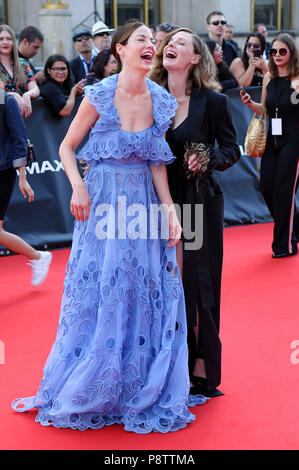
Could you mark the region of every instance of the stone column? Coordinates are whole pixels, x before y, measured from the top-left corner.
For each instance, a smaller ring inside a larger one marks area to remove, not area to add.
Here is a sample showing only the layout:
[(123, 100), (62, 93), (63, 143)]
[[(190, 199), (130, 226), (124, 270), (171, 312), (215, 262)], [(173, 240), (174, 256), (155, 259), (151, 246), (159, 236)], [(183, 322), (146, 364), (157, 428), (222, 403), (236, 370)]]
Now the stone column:
[(73, 57), (73, 51), (71, 25), (71, 18), (72, 14), (69, 10), (63, 9), (48, 9), (44, 8), (39, 11), (39, 28), (44, 35), (43, 54), (43, 62), (45, 62), (49, 56), (56, 53), (64, 56), (70, 61)]

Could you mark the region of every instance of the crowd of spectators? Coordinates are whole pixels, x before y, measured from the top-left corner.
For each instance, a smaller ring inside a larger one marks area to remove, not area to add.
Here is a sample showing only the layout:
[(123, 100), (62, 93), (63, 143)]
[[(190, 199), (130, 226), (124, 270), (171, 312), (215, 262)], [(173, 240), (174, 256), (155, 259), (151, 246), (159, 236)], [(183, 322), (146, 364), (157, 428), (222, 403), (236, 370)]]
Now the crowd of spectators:
[[(75, 32), (72, 37), (76, 57), (72, 59), (56, 54), (51, 55), (46, 61), (42, 70), (37, 70), (31, 60), (39, 51), (42, 46), (44, 39), (42, 32), (35, 27), (31, 26), (24, 28), (20, 33), (18, 39), (18, 46), (14, 31), (8, 25), (0, 25), (0, 87), (13, 96), (19, 104), (23, 117), (29, 117), (32, 111), (31, 100), (39, 96), (43, 97), (53, 113), (58, 116), (68, 116), (74, 108), (76, 96), (83, 94), (85, 85), (90, 85), (110, 75), (116, 65), (116, 61), (110, 50), (111, 40), (115, 29), (110, 28), (102, 21), (98, 21), (93, 26), (91, 31), (85, 28)], [(234, 27), (228, 23), (223, 13), (219, 11), (213, 11), (207, 16), (206, 23), (205, 41), (211, 53), (211, 60), (215, 62), (217, 71), (217, 79), (219, 83), (219, 92), (224, 92), (230, 88), (254, 86), (262, 84), (263, 77), (268, 70), (268, 62), (270, 45), (267, 39), (267, 28), (262, 24), (257, 24), (246, 40), (243, 52), (237, 42), (233, 39)], [(178, 28), (177, 24), (164, 23), (150, 26), (154, 36), (157, 50), (162, 47), (164, 38), (171, 32)], [(197, 33), (202, 36), (202, 32)]]

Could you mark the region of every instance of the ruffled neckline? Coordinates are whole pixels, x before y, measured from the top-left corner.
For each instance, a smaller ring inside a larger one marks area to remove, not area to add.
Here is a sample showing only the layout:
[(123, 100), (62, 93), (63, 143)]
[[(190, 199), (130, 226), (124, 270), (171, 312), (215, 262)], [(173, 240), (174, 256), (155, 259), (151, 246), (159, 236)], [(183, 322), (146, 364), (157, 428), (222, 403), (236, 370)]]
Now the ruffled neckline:
[(136, 132), (131, 132), (121, 128), (121, 123), (117, 108), (114, 102), (115, 93), (117, 88), (119, 74), (115, 74), (93, 85), (85, 87), (85, 92), (88, 97), (89, 96), (90, 101), (96, 108), (100, 116), (99, 122), (104, 115), (106, 121), (113, 121), (114, 126), (119, 129), (125, 134), (130, 135), (138, 135), (151, 130), (155, 135), (161, 135), (165, 133), (171, 124), (171, 119), (174, 115), (177, 108), (177, 104), (175, 98), (164, 88), (146, 77), (146, 83), (151, 94), (152, 102), (153, 124), (149, 127)]

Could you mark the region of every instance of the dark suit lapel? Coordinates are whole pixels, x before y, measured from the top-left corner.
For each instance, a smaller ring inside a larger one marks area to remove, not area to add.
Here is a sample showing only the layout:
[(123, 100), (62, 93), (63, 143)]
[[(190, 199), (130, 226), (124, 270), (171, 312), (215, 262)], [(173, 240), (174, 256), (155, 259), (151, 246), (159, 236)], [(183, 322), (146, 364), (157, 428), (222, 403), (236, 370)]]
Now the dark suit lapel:
[(79, 57), (80, 65), (80, 75), (83, 75), (84, 78), (86, 74), (84, 66), (82, 61)]
[(191, 94), (190, 101), (189, 116), (196, 116), (196, 118), (191, 120), (192, 134), (197, 137), (197, 141), (200, 137), (200, 140), (205, 140), (201, 134), (202, 125), (204, 120), (206, 108), (207, 100), (207, 90), (197, 89), (193, 88)]

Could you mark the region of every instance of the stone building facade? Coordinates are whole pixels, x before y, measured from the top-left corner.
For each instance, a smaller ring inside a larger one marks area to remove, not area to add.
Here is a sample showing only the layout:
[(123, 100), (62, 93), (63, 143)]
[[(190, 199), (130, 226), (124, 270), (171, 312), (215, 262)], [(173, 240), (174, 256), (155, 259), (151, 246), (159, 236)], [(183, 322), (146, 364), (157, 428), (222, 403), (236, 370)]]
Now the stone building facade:
[(243, 40), (252, 29), (255, 22), (263, 22), (267, 24), (271, 36), (271, 29), (273, 35), (280, 29), (292, 30), (299, 35), (299, 0), (83, 0), (30, 0), (0, 0), (0, 22), (6, 22), (18, 33), (24, 26), (34, 25), (40, 28), (45, 36), (45, 44), (40, 54), (36, 57), (36, 61), (42, 63), (49, 53), (57, 52), (62, 53), (70, 59), (75, 55), (71, 39), (73, 31), (81, 27), (86, 27), (90, 29), (95, 20), (101, 19), (110, 27), (115, 27), (130, 17), (137, 17), (149, 24), (158, 24), (162, 22), (168, 22), (188, 27), (197, 32), (206, 33), (206, 17), (211, 11), (216, 10), (222, 11), (228, 20), (234, 27), (235, 37), (242, 47)]

